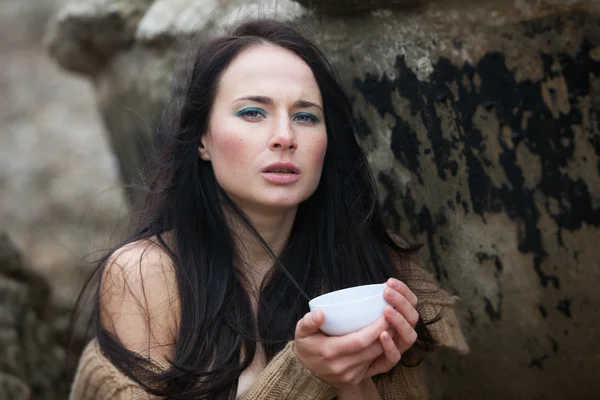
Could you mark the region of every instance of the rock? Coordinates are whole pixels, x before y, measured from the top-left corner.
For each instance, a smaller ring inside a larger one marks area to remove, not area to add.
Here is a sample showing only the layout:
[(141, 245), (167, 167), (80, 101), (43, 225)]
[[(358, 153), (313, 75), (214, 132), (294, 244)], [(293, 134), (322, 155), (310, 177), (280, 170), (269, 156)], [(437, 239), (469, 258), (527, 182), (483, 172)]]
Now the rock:
[[(585, 398), (600, 391), (600, 383), (595, 376), (600, 360), (594, 356), (600, 349), (592, 333), (600, 328), (600, 303), (596, 292), (600, 274), (594, 266), (600, 254), (600, 174), (598, 170), (600, 154), (600, 5), (597, 1), (521, 0), (513, 2), (447, 0), (404, 11), (379, 9), (357, 16), (324, 15), (314, 21), (313, 33), (332, 60), (351, 95), (362, 138), (377, 179), (386, 217), (396, 230), (425, 244), (422, 256), (443, 287), (461, 298), (459, 312), (472, 352), (466, 357), (440, 351), (429, 358), (432, 398)], [(141, 124), (124, 123), (123, 109), (130, 107), (148, 120), (166, 103), (172, 75), (192, 33), (191, 24), (180, 22), (187, 8), (183, 2), (165, 0), (155, 4), (159, 11), (173, 8), (168, 21), (159, 21), (152, 7), (140, 21), (133, 45), (114, 54), (94, 76), (99, 105), (113, 137), (129, 137), (130, 142), (141, 136)], [(218, 31), (220, 24), (239, 14), (233, 3), (223, 2), (213, 14), (188, 6), (208, 28)], [(292, 19), (305, 24), (305, 9)], [(152, 134), (142, 140), (152, 143)]]
[(148, 43), (155, 43), (160, 41), (164, 38), (171, 40), (194, 34), (206, 24), (210, 18), (212, 13), (219, 9), (219, 0), (206, 0), (202, 2), (191, 3), (185, 0), (155, 0), (138, 24), (135, 36), (137, 41)]
[(45, 27), (51, 14), (66, 0), (2, 0), (0, 6), (0, 84), (2, 91), (0, 106), (0, 229), (10, 234), (13, 256), (3, 256), (0, 269), (0, 399), (66, 399), (73, 370), (66, 370), (64, 377), (59, 375), (65, 365), (73, 367), (73, 362), (63, 363), (65, 358), (77, 357), (86, 336), (77, 329), (72, 353), (65, 351), (65, 335), (69, 327), (67, 322), (74, 302), (100, 253), (118, 233), (119, 222), (128, 213), (128, 206), (118, 174), (118, 161), (109, 148), (106, 134), (94, 102), (91, 82), (63, 71), (47, 56), (42, 40)]
[(111, 55), (132, 45), (137, 23), (153, 0), (94, 0), (82, 2), (71, 2), (56, 15), (56, 20), (50, 24), (47, 39), (47, 45), (51, 54), (63, 67), (72, 71), (93, 75), (95, 71), (101, 68)]
[(344, 15), (371, 10), (393, 8), (404, 8), (422, 4), (426, 1), (422, 0), (294, 0), (306, 7), (334, 15)]
[(53, 332), (53, 314), (49, 288), (45, 280), (26, 266), (22, 258), (5, 233), (0, 232), (0, 361), (0, 393), (10, 399), (56, 399), (58, 380), (61, 369), (57, 367), (58, 360), (55, 355)]
[(416, 13), (380, 12), (358, 18), (327, 18), (318, 25), (318, 34), (353, 94), (355, 112), (362, 125), (370, 162), (375, 169), (385, 213), (393, 227), (425, 245), (422, 255), (442, 286), (461, 297), (460, 310), (471, 353), (466, 357), (440, 352), (430, 358), (432, 398), (539, 398), (558, 399), (570, 396), (584, 398), (600, 391), (600, 384), (590, 371), (600, 368), (600, 359), (588, 355), (600, 350), (594, 337), (588, 334), (599, 329), (600, 305), (596, 291), (600, 276), (594, 267), (600, 252), (600, 193), (599, 159), (600, 148), (600, 64), (595, 55), (600, 47), (600, 10), (597, 3), (587, 2), (587, 9), (569, 9), (569, 4), (545, 2), (542, 8), (496, 8), (490, 3), (472, 4), (468, 10), (447, 4)]
[(118, 161), (110, 149), (107, 135), (95, 103), (93, 86), (89, 81), (61, 70), (47, 55), (42, 42), (43, 31), (39, 26), (45, 26), (52, 12), (57, 10), (64, 0), (2, 0), (0, 5), (0, 85), (3, 94), (0, 98), (0, 122), (3, 133), (0, 137), (0, 218), (2, 229), (9, 233), (17, 248), (22, 251), (30, 267), (44, 276), (53, 288), (51, 300), (62, 308), (70, 308), (93, 267), (93, 262), (118, 234), (119, 223), (128, 212), (128, 204), (120, 181)]

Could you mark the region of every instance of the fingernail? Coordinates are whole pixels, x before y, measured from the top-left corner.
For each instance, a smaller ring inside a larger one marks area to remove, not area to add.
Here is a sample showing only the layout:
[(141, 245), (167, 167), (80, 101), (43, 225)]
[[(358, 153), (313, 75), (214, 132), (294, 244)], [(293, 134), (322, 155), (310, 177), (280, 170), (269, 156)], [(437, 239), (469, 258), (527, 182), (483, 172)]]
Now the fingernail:
[(396, 288), (398, 284), (398, 280), (394, 278), (390, 278), (388, 281), (388, 284), (392, 287)]
[(311, 313), (310, 315), (310, 319), (311, 323), (315, 324), (316, 322), (316, 317), (314, 313)]
[(398, 295), (397, 294), (394, 290), (391, 289), (387, 289), (388, 295), (389, 296), (392, 298), (394, 298)]

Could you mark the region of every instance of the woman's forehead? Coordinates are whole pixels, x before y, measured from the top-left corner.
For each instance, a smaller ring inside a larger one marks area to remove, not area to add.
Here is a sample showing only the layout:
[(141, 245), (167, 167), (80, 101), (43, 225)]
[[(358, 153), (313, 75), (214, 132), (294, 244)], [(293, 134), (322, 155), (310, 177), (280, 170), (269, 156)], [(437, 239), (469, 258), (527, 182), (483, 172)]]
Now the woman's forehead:
[(253, 46), (242, 51), (225, 70), (219, 83), (219, 95), (232, 101), (240, 97), (255, 96), (265, 96), (273, 98), (286, 97), (297, 97), (294, 101), (300, 99), (321, 104), (321, 96), (319, 87), (312, 71), (302, 58), (290, 51), (278, 46), (265, 44)]

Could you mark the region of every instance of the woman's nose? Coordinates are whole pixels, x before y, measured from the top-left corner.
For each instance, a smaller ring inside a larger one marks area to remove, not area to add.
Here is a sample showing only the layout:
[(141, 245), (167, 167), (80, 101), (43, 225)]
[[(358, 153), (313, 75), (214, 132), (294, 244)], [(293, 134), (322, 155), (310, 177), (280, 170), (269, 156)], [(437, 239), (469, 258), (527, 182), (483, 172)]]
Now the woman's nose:
[(278, 123), (274, 130), (269, 146), (270, 150), (289, 150), (293, 151), (297, 148), (297, 144), (294, 132), (289, 120)]

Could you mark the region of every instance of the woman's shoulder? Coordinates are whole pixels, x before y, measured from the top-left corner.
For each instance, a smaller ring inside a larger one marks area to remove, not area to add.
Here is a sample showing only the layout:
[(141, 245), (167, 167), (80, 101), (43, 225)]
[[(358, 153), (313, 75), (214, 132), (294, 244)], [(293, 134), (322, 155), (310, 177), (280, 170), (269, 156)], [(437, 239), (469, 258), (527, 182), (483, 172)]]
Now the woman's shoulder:
[(124, 278), (136, 280), (145, 280), (159, 273), (163, 275), (166, 279), (172, 274), (174, 278), (174, 269), (173, 262), (169, 254), (161, 245), (155, 237), (150, 239), (141, 239), (124, 245), (113, 251), (106, 261), (104, 272), (112, 275), (116, 273)]
[(176, 287), (176, 279), (175, 270), (172, 258), (156, 239), (141, 239), (118, 248), (107, 258), (102, 274), (102, 288), (107, 290), (111, 288), (120, 288), (126, 285), (133, 294), (141, 295), (143, 291), (149, 291), (155, 296), (162, 295)]
[(170, 356), (178, 333), (179, 313), (179, 301), (174, 264), (169, 254), (155, 239), (143, 239), (126, 245), (114, 251), (107, 260), (102, 272), (99, 295), (101, 325), (117, 338), (128, 349), (156, 359), (156, 356)]

